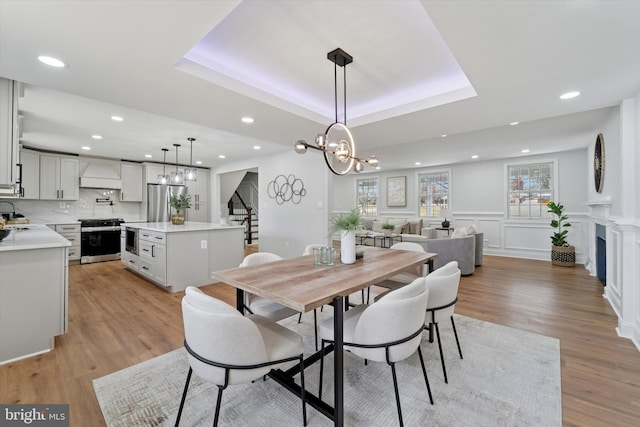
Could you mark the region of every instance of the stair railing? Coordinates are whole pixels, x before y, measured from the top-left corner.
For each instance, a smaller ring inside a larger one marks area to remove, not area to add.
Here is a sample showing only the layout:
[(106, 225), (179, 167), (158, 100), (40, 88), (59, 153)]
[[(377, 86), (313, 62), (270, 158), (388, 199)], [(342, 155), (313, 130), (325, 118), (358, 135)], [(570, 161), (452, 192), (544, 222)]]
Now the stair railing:
[(238, 215), (243, 217), (243, 218), (240, 224), (245, 226), (245, 239), (248, 244), (252, 244), (253, 238), (252, 216), (255, 214), (257, 220), (257, 213), (254, 213), (253, 206), (248, 206), (238, 192), (236, 190), (230, 200), (229, 199), (228, 206), (229, 214), (234, 216)]

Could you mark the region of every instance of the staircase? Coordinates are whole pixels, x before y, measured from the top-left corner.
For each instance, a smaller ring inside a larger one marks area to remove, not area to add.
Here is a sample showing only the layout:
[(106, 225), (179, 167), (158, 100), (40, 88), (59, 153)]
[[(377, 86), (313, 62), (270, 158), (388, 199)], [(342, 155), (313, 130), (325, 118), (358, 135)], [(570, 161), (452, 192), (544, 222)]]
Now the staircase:
[(257, 211), (254, 207), (247, 204), (236, 190), (228, 203), (228, 208), (229, 222), (234, 225), (245, 225), (245, 242), (247, 246), (258, 242), (258, 216)]

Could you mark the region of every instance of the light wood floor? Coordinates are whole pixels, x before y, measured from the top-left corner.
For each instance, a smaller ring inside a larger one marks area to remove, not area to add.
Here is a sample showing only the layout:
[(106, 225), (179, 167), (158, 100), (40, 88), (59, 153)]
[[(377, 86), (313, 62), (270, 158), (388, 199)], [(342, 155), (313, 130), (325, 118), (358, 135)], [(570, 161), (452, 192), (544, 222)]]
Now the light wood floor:
[[(462, 278), (456, 313), (561, 339), (561, 354), (563, 421), (566, 426), (623, 426), (640, 425), (640, 354), (630, 341), (616, 337), (615, 329), (617, 319), (602, 295), (603, 287), (580, 266), (573, 268), (554, 267), (548, 262), (485, 256), (484, 264), (471, 276)], [(56, 339), (56, 348), (53, 352), (0, 367), (0, 403), (70, 403), (71, 426), (99, 426), (105, 425), (92, 386), (92, 380), (175, 349), (182, 345), (183, 333), (180, 304), (183, 293), (170, 294), (128, 272), (118, 261), (69, 267), (69, 333)], [(235, 304), (235, 290), (223, 284), (213, 284), (202, 288), (207, 292)]]

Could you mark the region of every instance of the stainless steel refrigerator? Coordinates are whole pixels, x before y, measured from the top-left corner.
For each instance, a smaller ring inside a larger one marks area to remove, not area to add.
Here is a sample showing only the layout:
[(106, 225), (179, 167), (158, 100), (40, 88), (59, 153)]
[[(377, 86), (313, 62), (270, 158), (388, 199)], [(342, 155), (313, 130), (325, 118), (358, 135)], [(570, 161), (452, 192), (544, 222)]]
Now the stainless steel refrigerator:
[(188, 189), (185, 185), (180, 185), (147, 184), (147, 222), (167, 222), (171, 220), (171, 209), (169, 203), (169, 198), (171, 195), (178, 197), (183, 194), (187, 194)]

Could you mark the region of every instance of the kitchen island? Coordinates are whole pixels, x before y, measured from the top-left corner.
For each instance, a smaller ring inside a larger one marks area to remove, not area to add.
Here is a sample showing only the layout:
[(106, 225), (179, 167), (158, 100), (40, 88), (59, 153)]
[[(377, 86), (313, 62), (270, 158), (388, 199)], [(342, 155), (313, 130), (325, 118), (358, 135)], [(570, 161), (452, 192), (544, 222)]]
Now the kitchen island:
[(53, 350), (54, 345), (54, 337), (66, 333), (67, 327), (68, 273), (68, 249), (70, 242), (47, 226), (31, 224), (12, 227), (11, 234), (0, 242), (0, 365), (5, 363)]
[(190, 286), (202, 286), (211, 283), (211, 272), (237, 267), (241, 263), (244, 256), (244, 226), (233, 226), (214, 223), (186, 222), (181, 225), (175, 225), (169, 222), (154, 222), (150, 223), (122, 223), (121, 248), (121, 261), (129, 270), (140, 275), (155, 284), (171, 292), (181, 291)]

